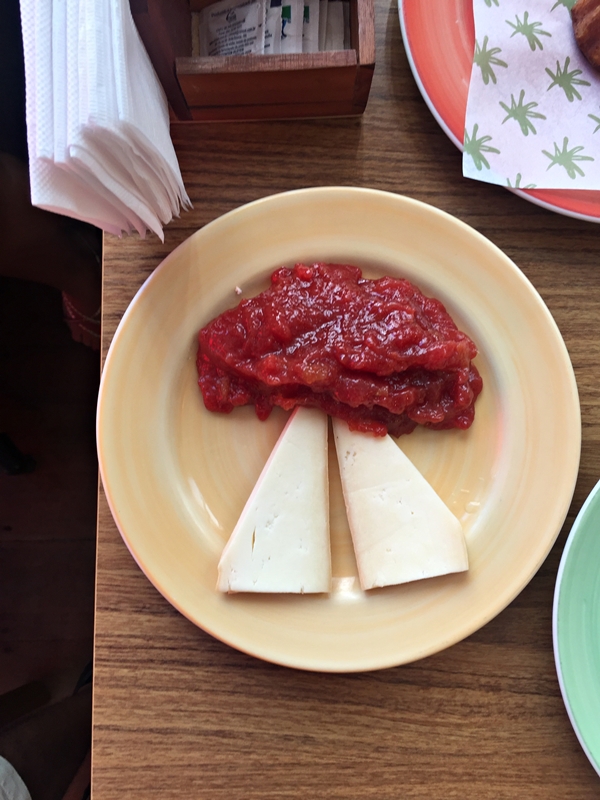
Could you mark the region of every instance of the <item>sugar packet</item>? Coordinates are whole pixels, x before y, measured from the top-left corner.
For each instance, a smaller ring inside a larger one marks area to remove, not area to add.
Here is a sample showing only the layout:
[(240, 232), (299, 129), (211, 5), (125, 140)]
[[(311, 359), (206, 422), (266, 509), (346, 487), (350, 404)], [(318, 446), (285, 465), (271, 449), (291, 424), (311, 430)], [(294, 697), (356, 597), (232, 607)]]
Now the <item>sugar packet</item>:
[(302, 48), (302, 52), (307, 53), (317, 52), (319, 49), (319, 26), (320, 0), (304, 0), (303, 31)]
[(264, 49), (264, 31), (266, 0), (220, 0), (199, 12), (198, 19), (199, 29), (198, 34), (200, 57), (255, 54), (262, 54)]
[(319, 0), (319, 45), (318, 47), (319, 51), (324, 51), (326, 43), (327, 21), (328, 14), (327, 13), (329, 0)]
[(344, 50), (344, 10), (342, 0), (329, 0), (327, 12), (327, 20), (325, 40), (325, 50), (329, 51), (336, 50)]
[(264, 33), (264, 54), (279, 54), (281, 51), (281, 39), (282, 21), (281, 0), (266, 0), (267, 4)]
[(304, 12), (304, 0), (282, 0), (282, 5), (281, 9), (282, 17), (282, 25), (280, 53), (302, 53), (302, 47), (303, 24)]
[(281, 10), (281, 0), (273, 0), (270, 4), (268, 0), (265, 18), (264, 37), (264, 54), (279, 54), (281, 50), (281, 29), (282, 25)]

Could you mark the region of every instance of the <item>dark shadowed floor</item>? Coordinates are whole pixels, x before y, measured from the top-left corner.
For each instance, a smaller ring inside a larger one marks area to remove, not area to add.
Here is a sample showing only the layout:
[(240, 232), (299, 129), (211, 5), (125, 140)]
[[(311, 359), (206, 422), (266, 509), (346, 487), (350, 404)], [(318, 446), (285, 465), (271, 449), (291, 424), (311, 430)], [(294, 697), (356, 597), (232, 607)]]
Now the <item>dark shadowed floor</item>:
[(37, 466), (30, 474), (10, 475), (0, 472), (0, 694), (38, 678), (50, 682), (53, 696), (69, 691), (92, 654), (97, 468), (94, 434), (95, 408), (99, 376), (99, 356), (93, 350), (73, 341), (63, 320), (60, 293), (48, 287), (15, 279), (0, 278), (0, 427), (22, 452), (34, 457)]

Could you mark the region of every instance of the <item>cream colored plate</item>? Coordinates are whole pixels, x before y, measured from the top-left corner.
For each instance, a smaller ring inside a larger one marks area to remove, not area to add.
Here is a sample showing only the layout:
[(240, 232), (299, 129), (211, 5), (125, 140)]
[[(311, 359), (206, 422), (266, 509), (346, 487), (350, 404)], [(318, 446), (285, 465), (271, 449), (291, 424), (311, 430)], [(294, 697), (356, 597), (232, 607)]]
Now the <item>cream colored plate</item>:
[[(158, 267), (131, 304), (115, 335), (103, 372), (98, 411), (98, 446), (102, 478), (115, 520), (137, 563), (160, 592), (194, 623), (234, 647), (279, 664), (322, 671), (360, 671), (401, 664), (432, 654), (466, 637), (501, 611), (530, 580), (550, 550), (567, 513), (577, 474), (580, 449), (580, 413), (573, 371), (561, 335), (539, 295), (511, 261), (479, 233), (437, 209), (397, 195), (357, 188), (320, 188), (267, 197), (222, 216), (189, 238)], [(195, 378), (196, 331), (217, 314), (237, 303), (236, 285), (248, 296), (266, 287), (269, 275), (277, 266), (318, 259), (360, 265), (366, 276), (402, 275), (444, 302), (456, 321), (480, 346), (476, 362), (485, 381), (473, 426), (467, 432), (419, 430), (398, 442), (465, 526), (471, 566), (468, 573), (363, 593), (358, 586), (335, 460), (331, 451), (331, 518), (334, 583), (330, 596), (224, 596), (215, 591), (219, 554), (284, 424), (285, 413), (276, 411), (267, 422), (259, 422), (249, 407), (226, 416), (205, 411)]]

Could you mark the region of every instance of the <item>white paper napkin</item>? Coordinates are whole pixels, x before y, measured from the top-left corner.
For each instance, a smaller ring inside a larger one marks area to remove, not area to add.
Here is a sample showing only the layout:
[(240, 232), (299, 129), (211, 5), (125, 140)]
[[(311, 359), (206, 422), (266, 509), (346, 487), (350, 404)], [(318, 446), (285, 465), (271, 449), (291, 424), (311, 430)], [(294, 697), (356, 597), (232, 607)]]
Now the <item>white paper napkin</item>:
[(86, 221), (117, 235), (137, 230), (142, 237), (150, 229), (163, 240), (163, 226), (190, 204), (170, 136), (168, 103), (133, 21), (128, 0), (20, 0), (26, 75), (26, 104), (32, 204)]
[(475, 179), (517, 188), (600, 189), (600, 74), (590, 66), (576, 45), (570, 14), (573, 0), (473, 0), (476, 43), (465, 125), (465, 141), (463, 155), (463, 175)]

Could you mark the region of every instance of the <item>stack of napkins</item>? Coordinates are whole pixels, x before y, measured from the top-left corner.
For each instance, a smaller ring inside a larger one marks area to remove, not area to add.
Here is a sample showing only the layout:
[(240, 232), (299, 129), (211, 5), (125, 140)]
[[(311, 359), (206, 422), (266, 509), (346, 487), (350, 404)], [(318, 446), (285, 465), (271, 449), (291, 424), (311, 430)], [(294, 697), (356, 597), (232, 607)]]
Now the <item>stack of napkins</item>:
[(92, 223), (103, 230), (119, 235), (136, 230), (142, 236), (151, 229), (164, 241), (163, 226), (190, 205), (170, 136), (168, 103), (133, 21), (128, 0), (20, 0), (26, 76), (26, 105), (32, 205)]
[(528, 0), (527, 5), (520, 0), (473, 0), (476, 40), (465, 126), (463, 173), (468, 177), (515, 188), (600, 189), (600, 73), (593, 69), (578, 49), (574, 36), (570, 12), (575, 0)]

